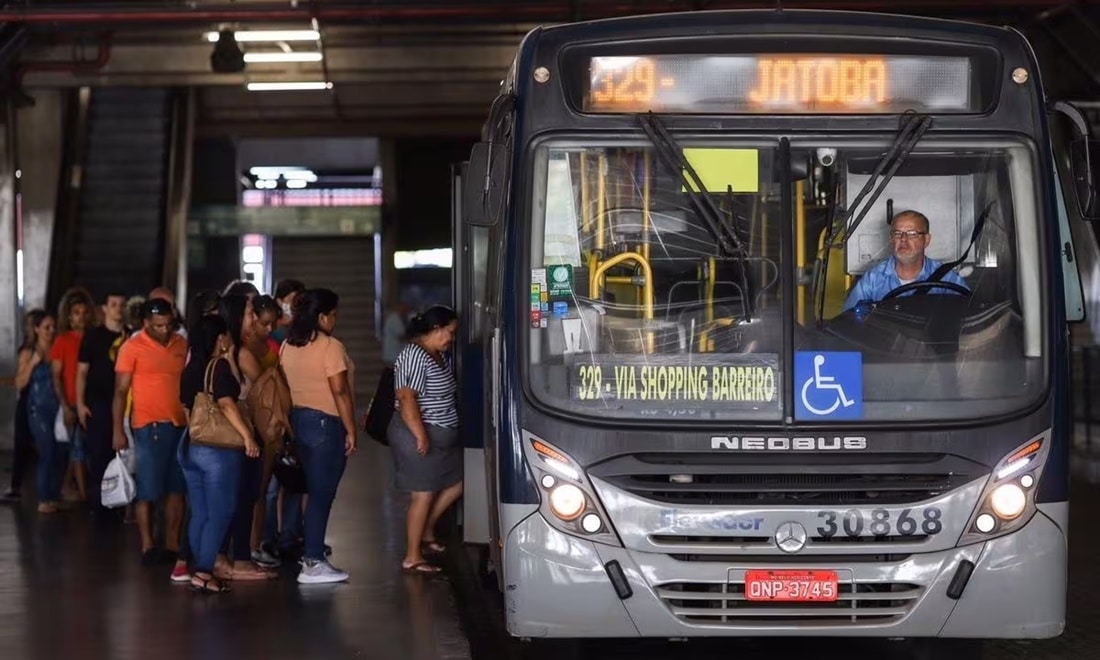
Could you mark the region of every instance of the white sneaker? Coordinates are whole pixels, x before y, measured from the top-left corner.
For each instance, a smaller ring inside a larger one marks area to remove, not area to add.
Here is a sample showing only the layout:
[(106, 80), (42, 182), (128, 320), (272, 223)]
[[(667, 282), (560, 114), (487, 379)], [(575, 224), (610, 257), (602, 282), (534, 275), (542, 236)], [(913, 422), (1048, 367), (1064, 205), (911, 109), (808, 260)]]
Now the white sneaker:
[(299, 584), (321, 584), (343, 582), (349, 580), (349, 575), (345, 572), (335, 568), (325, 560), (302, 560), (301, 564), (302, 568), (298, 576), (297, 580)]

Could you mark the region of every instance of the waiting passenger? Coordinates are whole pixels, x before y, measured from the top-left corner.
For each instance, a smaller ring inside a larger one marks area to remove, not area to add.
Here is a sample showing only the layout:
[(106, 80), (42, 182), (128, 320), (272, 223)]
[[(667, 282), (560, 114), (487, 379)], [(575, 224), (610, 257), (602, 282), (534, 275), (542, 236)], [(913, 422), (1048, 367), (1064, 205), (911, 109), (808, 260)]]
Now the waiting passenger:
[(158, 287), (149, 292), (147, 300), (159, 299), (167, 301), (170, 304), (173, 311), (173, 321), (172, 328), (174, 333), (186, 338), (187, 336), (187, 330), (183, 322), (183, 318), (176, 303), (175, 293), (166, 287)]
[(383, 327), (383, 363), (388, 368), (392, 368), (398, 354), (402, 348), (408, 331), (408, 319), (410, 308), (406, 302), (398, 302), (386, 316)]
[(294, 279), (285, 279), (280, 281), (275, 285), (274, 298), (282, 308), (283, 314), (272, 334), (272, 338), (280, 344), (286, 339), (293, 317), (293, 313), (296, 299), (307, 289), (301, 281)]
[(76, 385), (78, 421), (83, 432), (87, 459), (89, 506), (100, 516), (108, 519), (113, 515), (101, 505), (101, 482), (106, 469), (113, 456), (113, 423), (111, 409), (115, 387), (115, 344), (123, 335), (125, 295), (109, 292), (102, 300), (101, 308), (103, 323), (87, 330), (80, 345)]
[(19, 349), (15, 382), (17, 389), (28, 388), (27, 403), (28, 421), (38, 454), (37, 473), (38, 513), (53, 513), (57, 511), (60, 498), (61, 482), (67, 454), (66, 448), (56, 441), (54, 426), (60, 404), (54, 384), (49, 356), (56, 332), (56, 323), (53, 316), (42, 310), (32, 310), (28, 315), (29, 323), (34, 329), (34, 334), (25, 337), (23, 346)]
[[(10, 503), (20, 503), (22, 496), (22, 486), (28, 469), (32, 461), (35, 441), (30, 428), (28, 417), (29, 378), (20, 379), (20, 375), (29, 377), (29, 370), (25, 373), (17, 371), (16, 384), (18, 395), (14, 417), (14, 430), (10, 488), (6, 491), (0, 500)], [(29, 313), (24, 316), (23, 331), (23, 344), (18, 355), (23, 356), (23, 348), (33, 348), (37, 342), (36, 323), (34, 313)], [(18, 363), (23, 369), (23, 362)]]
[[(251, 557), (253, 562), (264, 568), (276, 568), (282, 563), (276, 555), (275, 548), (265, 549), (265, 541), (274, 543), (277, 519), (268, 517), (269, 507), (271, 514), (275, 514), (277, 503), (277, 488), (270, 503), (268, 495), (271, 490), (275, 462), (281, 443), (263, 443), (263, 468), (258, 495), (253, 515), (251, 541), (252, 550)], [(245, 338), (246, 347), (258, 361), (263, 371), (277, 368), (279, 360), (279, 346), (270, 336), (282, 315), (282, 309), (272, 296), (262, 295), (253, 299), (254, 321), (251, 326), (251, 331)], [(301, 499), (296, 497), (294, 503), (298, 510), (291, 511), (290, 519), (296, 521), (300, 519)]]
[(308, 484), (308, 493), (304, 515), (304, 548), (299, 583), (308, 584), (339, 582), (349, 579), (347, 573), (332, 566), (326, 559), (324, 540), (333, 502), (349, 456), (357, 451), (357, 443), (353, 396), (354, 366), (343, 344), (332, 336), (337, 320), (338, 295), (329, 289), (311, 289), (298, 296), (287, 341), (282, 351), (281, 362), (290, 388), (293, 405), (290, 418), (298, 455)]
[(250, 426), (240, 413), (237, 404), (241, 389), (241, 374), (232, 353), (232, 342), (224, 320), (219, 316), (203, 314), (189, 332), (192, 341), (189, 361), (182, 374), (180, 388), (181, 403), (190, 411), (198, 394), (206, 388), (207, 371), (213, 361), (209, 385), (211, 395), (230, 423), (246, 440), (245, 451), (192, 444), (185, 434), (177, 455), (186, 480), (190, 505), (190, 519), (188, 537), (192, 555), (192, 588), (218, 593), (229, 591), (228, 585), (214, 574), (216, 558), (237, 510), (238, 483), (241, 475), (241, 464), (246, 456), (258, 457), (259, 451)]
[[(77, 374), (79, 366), (79, 353), (86, 329), (92, 325), (93, 311), (93, 301), (89, 293), (82, 289), (72, 289), (63, 295), (59, 310), (59, 329), (50, 353), (54, 382), (60, 403), (64, 424), (69, 436), (69, 461), (62, 479), (62, 491), (66, 498), (87, 501), (87, 494), (84, 437), (83, 431), (77, 423)], [(75, 481), (75, 493), (71, 488)]]
[[(153, 298), (146, 303), (143, 330), (121, 345), (115, 364), (116, 387), (113, 405), (114, 448), (118, 451), (129, 446), (123, 423), (127, 396), (132, 388), (131, 419), (137, 466), (136, 511), (142, 546), (142, 562), (146, 565), (177, 562), (179, 556), (186, 487), (176, 454), (186, 423), (186, 418), (179, 396), (180, 378), (187, 359), (187, 341), (175, 332), (177, 315), (174, 307), (167, 299)], [(151, 506), (165, 499), (165, 551), (158, 551), (154, 546)]]
[(217, 315), (220, 302), (221, 294), (217, 291), (208, 289), (200, 291), (192, 296), (185, 313), (185, 326), (188, 330), (196, 326), (202, 316), (211, 315)]
[[(235, 511), (229, 532), (229, 543), (227, 549), (230, 562), (219, 562), (215, 568), (219, 577), (234, 580), (260, 580), (273, 578), (274, 574), (256, 567), (251, 560), (252, 549), (251, 540), (254, 509), (259, 497), (263, 463), (258, 453), (249, 452), (239, 464), (240, 471)], [(237, 392), (239, 400), (243, 401), (247, 396), (248, 389), (262, 373), (262, 367), (254, 355), (245, 347), (246, 337), (251, 333), (255, 320), (251, 299), (242, 293), (229, 293), (222, 296), (219, 307), (219, 315), (226, 326), (230, 342), (229, 355), (240, 376)], [(246, 421), (251, 435), (254, 431), (250, 421)]]
[(250, 299), (260, 295), (258, 290), (255, 285), (250, 282), (243, 280), (233, 280), (222, 293), (223, 296), (236, 295), (240, 295)]
[[(847, 311), (862, 302), (879, 302), (889, 293), (900, 286), (914, 282), (927, 280), (942, 264), (924, 254), (931, 242), (930, 225), (928, 218), (920, 212), (908, 210), (895, 215), (891, 223), (890, 237), (892, 256), (867, 270), (848, 295), (843, 310)], [(939, 280), (969, 288), (964, 279), (953, 270), (949, 270)], [(950, 289), (930, 287), (928, 293), (956, 293)]]
[(412, 318), (409, 324), (410, 341), (395, 359), (395, 411), (387, 433), (396, 469), (395, 488), (411, 494), (406, 520), (407, 547), (402, 569), (409, 573), (432, 574), (441, 570), (426, 561), (424, 554), (438, 554), (446, 549), (436, 541), (435, 526), (442, 515), (463, 493), (463, 447), (459, 439), (455, 376), (444, 356), (454, 340), (457, 324), (456, 312), (446, 307), (436, 306)]
[(270, 337), (277, 326), (282, 315), (282, 309), (272, 296), (262, 295), (252, 299), (252, 303), (255, 319), (245, 339), (246, 346), (258, 360), (260, 365), (264, 370), (275, 367), (278, 363), (279, 344)]

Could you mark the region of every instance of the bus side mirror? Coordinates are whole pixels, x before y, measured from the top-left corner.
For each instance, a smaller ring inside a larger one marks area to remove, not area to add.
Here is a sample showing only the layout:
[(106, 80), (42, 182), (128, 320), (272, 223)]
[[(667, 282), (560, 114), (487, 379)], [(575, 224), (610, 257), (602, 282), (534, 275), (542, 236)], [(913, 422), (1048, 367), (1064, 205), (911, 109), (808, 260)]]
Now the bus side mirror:
[(1097, 176), (1100, 172), (1100, 140), (1088, 138), (1080, 138), (1072, 142), (1070, 146), (1070, 173), (1073, 181), (1075, 196), (1079, 212), (1082, 218), (1087, 221), (1100, 221), (1100, 187), (1097, 182)]
[(1074, 195), (1080, 215), (1086, 221), (1100, 221), (1100, 188), (1097, 177), (1100, 172), (1100, 142), (1091, 137), (1090, 124), (1079, 108), (1065, 101), (1053, 101), (1048, 104), (1048, 112), (1061, 115), (1070, 121), (1075, 137), (1070, 144), (1069, 155), (1069, 173), (1073, 183)]
[(507, 161), (507, 151), (502, 144), (481, 142), (473, 146), (465, 174), (463, 194), (463, 218), (466, 223), (474, 226), (491, 227), (497, 223), (502, 213), (505, 198), (506, 180), (501, 174), (506, 171)]

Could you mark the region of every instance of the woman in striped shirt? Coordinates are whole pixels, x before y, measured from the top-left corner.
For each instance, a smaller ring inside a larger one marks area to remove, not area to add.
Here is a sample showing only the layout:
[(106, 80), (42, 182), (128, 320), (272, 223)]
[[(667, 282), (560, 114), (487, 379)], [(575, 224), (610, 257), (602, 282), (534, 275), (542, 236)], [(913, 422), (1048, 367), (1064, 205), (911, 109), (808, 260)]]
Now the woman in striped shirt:
[(428, 563), (424, 553), (441, 553), (445, 548), (436, 542), (434, 528), (441, 515), (461, 496), (463, 489), (463, 448), (458, 436), (458, 420), (455, 376), (444, 355), (453, 342), (457, 325), (456, 313), (447, 307), (435, 306), (416, 316), (409, 323), (410, 342), (397, 355), (394, 366), (396, 412), (387, 432), (395, 463), (397, 489), (412, 493), (406, 519), (407, 549), (401, 568), (408, 573), (430, 574), (439, 572), (439, 568)]

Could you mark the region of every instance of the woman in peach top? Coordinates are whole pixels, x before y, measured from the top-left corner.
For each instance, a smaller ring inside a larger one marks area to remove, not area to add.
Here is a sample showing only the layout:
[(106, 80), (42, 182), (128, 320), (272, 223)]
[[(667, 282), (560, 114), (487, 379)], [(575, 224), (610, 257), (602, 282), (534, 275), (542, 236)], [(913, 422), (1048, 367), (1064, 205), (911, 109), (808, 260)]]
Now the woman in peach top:
[(293, 405), (290, 418), (296, 441), (298, 457), (304, 470), (309, 491), (304, 514), (304, 549), (299, 583), (310, 584), (341, 582), (348, 579), (348, 574), (331, 566), (325, 558), (324, 539), (332, 505), (349, 456), (357, 450), (353, 395), (353, 366), (342, 343), (332, 335), (337, 319), (338, 295), (329, 289), (310, 289), (297, 298), (291, 327), (280, 359), (291, 393)]

